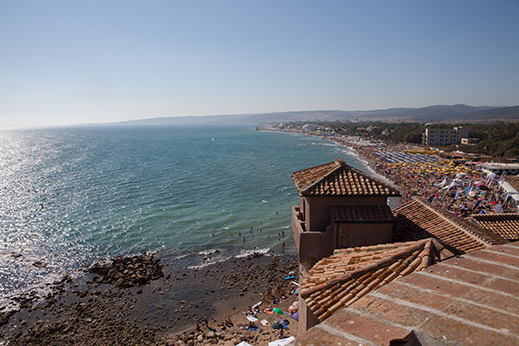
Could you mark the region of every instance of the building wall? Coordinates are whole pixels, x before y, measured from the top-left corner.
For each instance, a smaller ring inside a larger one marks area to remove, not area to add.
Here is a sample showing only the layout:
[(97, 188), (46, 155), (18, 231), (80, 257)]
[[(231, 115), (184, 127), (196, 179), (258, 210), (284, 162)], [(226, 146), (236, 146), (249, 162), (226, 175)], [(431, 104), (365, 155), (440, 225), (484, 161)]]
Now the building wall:
[[(340, 248), (346, 245), (352, 247), (392, 242), (391, 241), (393, 223), (382, 224), (378, 223), (340, 223), (332, 224), (332, 214), (331, 209), (332, 205), (387, 205), (387, 197), (312, 197), (300, 196), (300, 206), (292, 206), (292, 231), (298, 255), (299, 265), (299, 283), (302, 284), (304, 278), (315, 263), (323, 258), (331, 256), (336, 248)], [(319, 323), (318, 319), (307, 306), (304, 300), (300, 298), (299, 319), (299, 336), (311, 327)], [(347, 239), (347, 244), (340, 244), (342, 238)]]
[(338, 230), (336, 243), (336, 248), (346, 248), (391, 243), (392, 237), (393, 223), (366, 223), (362, 224), (356, 223), (341, 223), (336, 226)]
[[(353, 247), (371, 245), (391, 242), (393, 223), (332, 223), (331, 208), (334, 201), (337, 202), (337, 198), (313, 198), (302, 200), (302, 205), (302, 206), (293, 206), (292, 211), (292, 228), (293, 236), (297, 251), (300, 265), (300, 275), (305, 276), (312, 266), (318, 261), (333, 254), (334, 249), (349, 247)], [(385, 198), (359, 198), (355, 201), (361, 205), (365, 205), (369, 202), (377, 205), (381, 202), (385, 202)], [(311, 220), (321, 228), (310, 228), (313, 226), (307, 226)], [(302, 212), (303, 205), (308, 209), (305, 213)], [(339, 200), (345, 202), (344, 198)], [(309, 211), (311, 207), (312, 212)]]
[(479, 166), (486, 171), (492, 172), (498, 174), (506, 173), (509, 174), (515, 174), (519, 173), (519, 164), (515, 164), (495, 163), (486, 163)]
[(455, 132), (456, 136), (456, 143), (461, 143), (461, 139), (464, 138), (468, 138), (469, 136), (469, 129), (466, 127), (454, 127)]
[(469, 134), (469, 129), (466, 127), (455, 127), (451, 129), (434, 129), (426, 128), (421, 142), (425, 145), (444, 145), (461, 144), (461, 138), (466, 138)]
[(387, 205), (387, 197), (364, 197), (300, 197), (300, 206), (305, 206), (302, 209), (303, 217), (306, 223), (306, 231), (319, 231), (323, 232), (332, 222), (331, 205)]
[(299, 301), (299, 306), (298, 335), (299, 337), (303, 335), (308, 329), (320, 323), (319, 319), (318, 319), (308, 307), (304, 299), (300, 298)]
[(322, 258), (330, 256), (335, 248), (334, 235), (332, 228), (323, 232), (304, 231), (304, 222), (298, 217), (300, 214), (297, 206), (292, 208), (292, 231), (298, 255), (298, 260), (300, 265), (299, 270), (300, 278), (304, 277), (315, 263)]

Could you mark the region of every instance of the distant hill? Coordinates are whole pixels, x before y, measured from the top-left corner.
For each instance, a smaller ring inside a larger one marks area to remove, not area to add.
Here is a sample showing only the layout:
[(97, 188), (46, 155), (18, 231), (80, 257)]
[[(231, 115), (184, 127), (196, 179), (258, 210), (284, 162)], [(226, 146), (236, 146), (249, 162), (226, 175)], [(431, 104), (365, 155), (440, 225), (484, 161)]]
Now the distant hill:
[(509, 107), (489, 109), (475, 112), (468, 113), (457, 117), (460, 120), (482, 121), (505, 120), (519, 120), (519, 106), (515, 106), (513, 107)]
[(366, 120), (392, 120), (411, 121), (432, 122), (441, 121), (445, 119), (452, 121), (465, 114), (483, 110), (491, 109), (493, 107), (475, 107), (462, 104), (452, 105), (453, 106), (445, 105), (438, 105), (419, 108), (402, 108), (382, 110), (364, 112), (359, 115)]
[(475, 107), (462, 104), (455, 105), (437, 105), (420, 108), (395, 108), (379, 110), (357, 111), (328, 110), (283, 112), (250, 114), (199, 116), (164, 117), (119, 122), (112, 125), (156, 125), (179, 124), (206, 124), (229, 123), (256, 124), (260, 125), (276, 123), (305, 122), (358, 121), (395, 121), (418, 122), (434, 122), (446, 120), (450, 122), (469, 121), (519, 119), (519, 106), (509, 107), (491, 107), (487, 106)]

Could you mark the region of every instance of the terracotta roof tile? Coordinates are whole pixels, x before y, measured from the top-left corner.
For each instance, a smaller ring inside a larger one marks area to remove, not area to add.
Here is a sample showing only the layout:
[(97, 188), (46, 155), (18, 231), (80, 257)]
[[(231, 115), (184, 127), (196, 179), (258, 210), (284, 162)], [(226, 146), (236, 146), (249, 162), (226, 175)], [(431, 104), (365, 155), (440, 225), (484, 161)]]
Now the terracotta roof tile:
[(395, 189), (346, 164), (343, 160), (337, 159), (333, 162), (323, 164), (294, 172), (292, 175), (293, 180), (300, 195), (305, 196), (400, 196), (400, 193)]
[(515, 213), (505, 213), (501, 214), (497, 214), (491, 215), (487, 214), (479, 215), (473, 215), (469, 218), (471, 219), (481, 226), (490, 231), (497, 234), (510, 241), (514, 241), (519, 240), (519, 214)]
[(507, 240), (497, 234), (495, 234), (476, 224), (455, 216), (441, 209), (435, 207), (423, 200), (419, 199), (415, 199), (392, 210), (395, 217), (395, 223), (393, 233), (393, 241), (408, 241), (434, 237), (459, 250), (466, 252), (487, 247), (487, 246), (507, 243)]
[(301, 289), (301, 296), (315, 315), (322, 321), (329, 317), (340, 308), (348, 306), (363, 296), (394, 280), (419, 270), (440, 260), (440, 255), (443, 251), (444, 257), (451, 257), (456, 255), (449, 250), (438, 240), (431, 238), (418, 241), (353, 248), (335, 250), (333, 255), (316, 263), (305, 277)]
[(350, 344), (380, 345), (519, 345), (519, 286), (516, 281), (519, 276), (519, 242), (512, 242), (475, 251), (467, 255), (457, 256), (427, 268), (427, 270), (417, 271), (400, 280), (396, 280), (378, 290), (371, 292), (344, 308), (338, 308), (332, 315), (331, 311), (337, 307), (328, 308), (323, 316), (330, 314), (330, 318), (319, 325), (311, 328), (296, 340), (298, 346)]
[(386, 205), (336, 205), (332, 207), (332, 218), (334, 222), (363, 223), (383, 223), (394, 222), (395, 220), (390, 208)]

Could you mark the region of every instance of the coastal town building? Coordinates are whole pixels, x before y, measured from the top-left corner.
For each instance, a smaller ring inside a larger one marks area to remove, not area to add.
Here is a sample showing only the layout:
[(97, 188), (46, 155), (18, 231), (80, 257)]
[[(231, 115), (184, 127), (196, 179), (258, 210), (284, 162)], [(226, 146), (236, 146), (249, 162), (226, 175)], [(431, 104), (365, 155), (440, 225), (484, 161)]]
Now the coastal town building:
[[(519, 340), (519, 329), (512, 327), (519, 319), (519, 280), (519, 244), (515, 243), (519, 238), (519, 214), (493, 214), (459, 217), (418, 196), (392, 210), (387, 205), (387, 198), (400, 194), (395, 189), (346, 165), (341, 159), (295, 172), (292, 176), (300, 197), (300, 204), (292, 208), (292, 226), (300, 267), (299, 331), (298, 344), (304, 346), (314, 344), (317, 340), (326, 345), (335, 342), (370, 345), (433, 345), (454, 344), (465, 345), (480, 342), (472, 336), (476, 335), (487, 344), (515, 345)], [(491, 316), (497, 316), (499, 323), (493, 322)], [(508, 314), (513, 319), (512, 324), (507, 321)], [(443, 304), (443, 297), (450, 303)]]
[(519, 164), (517, 163), (485, 163), (478, 165), (483, 171), (491, 173), (500, 174), (504, 173), (509, 174), (519, 174)]
[[(421, 199), (415, 199), (392, 210), (395, 220), (391, 239), (385, 243), (379, 243), (375, 245), (336, 250), (333, 255), (322, 259), (310, 269), (303, 279), (301, 286), (300, 320), (299, 327), (301, 336), (310, 328), (325, 320), (344, 308), (354, 303), (362, 297), (393, 281), (454, 256), (494, 246), (509, 243), (508, 239), (499, 232), (474, 221), (457, 217)], [(508, 217), (499, 224), (512, 237), (510, 222), (519, 222), (513, 217)]]
[[(399, 191), (346, 164), (344, 160), (336, 159), (335, 161), (294, 172), (292, 176), (300, 197), (300, 205), (292, 207), (292, 231), (298, 255), (300, 279), (300, 284), (313, 265), (323, 258), (332, 255), (335, 249), (348, 248), (387, 243), (391, 242), (394, 219), (387, 201), (388, 197), (400, 197)], [(299, 326), (306, 325), (311, 326), (315, 321), (314, 316), (306, 314), (308, 310), (303, 300), (300, 307)]]
[(306, 124), (302, 126), (302, 129), (305, 131), (315, 131), (317, 127), (315, 126), (317, 125), (311, 124)]
[(300, 197), (300, 205), (292, 207), (292, 230), (300, 264), (300, 275), (304, 276), (317, 261), (332, 254), (335, 249), (386, 243), (391, 241), (394, 218), (387, 203), (387, 198), (400, 196), (399, 191), (346, 164), (343, 160), (337, 159), (335, 161), (294, 172), (292, 176)]
[(479, 139), (477, 138), (461, 138), (461, 142), (460, 144), (456, 144), (456, 148), (459, 149), (472, 149), (476, 148), (479, 141)]
[(463, 137), (464, 138), (469, 138), (469, 129), (466, 127), (455, 127), (451, 129), (438, 129), (426, 128), (424, 133), (422, 135), (422, 144), (429, 146), (438, 146), (460, 144)]

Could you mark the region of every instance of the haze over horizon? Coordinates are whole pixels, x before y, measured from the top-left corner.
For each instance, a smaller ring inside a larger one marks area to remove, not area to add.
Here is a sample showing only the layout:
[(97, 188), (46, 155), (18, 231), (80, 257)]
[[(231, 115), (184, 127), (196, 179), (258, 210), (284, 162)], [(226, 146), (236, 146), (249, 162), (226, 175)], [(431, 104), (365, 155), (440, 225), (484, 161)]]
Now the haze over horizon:
[(273, 1), (252, 2), (230, 1), (167, 1), (145, 2), (139, 1), (81, 2), (20, 0), (15, 2), (0, 1), (0, 128), (13, 128), (113, 122), (162, 117), (268, 113), (288, 111), (323, 110), (369, 110), (405, 107), (418, 108), (434, 105), (514, 106), (519, 104), (519, 1), (448, 1), (426, 2), (400, 1), (349, 2)]

